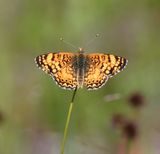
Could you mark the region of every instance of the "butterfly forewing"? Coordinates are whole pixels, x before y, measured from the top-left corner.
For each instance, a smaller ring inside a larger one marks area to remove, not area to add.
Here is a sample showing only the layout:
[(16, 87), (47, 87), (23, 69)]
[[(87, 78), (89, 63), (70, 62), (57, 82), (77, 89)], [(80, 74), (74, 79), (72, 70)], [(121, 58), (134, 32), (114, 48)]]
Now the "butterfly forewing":
[(74, 90), (77, 86), (77, 80), (75, 72), (73, 68), (73, 64), (74, 56), (76, 56), (72, 53), (66, 52), (62, 52), (58, 53), (53, 53), (43, 54), (39, 56), (36, 57), (35, 60), (39, 68), (40, 68), (45, 72), (53, 77), (53, 78), (59, 86), (65, 89), (69, 89)]

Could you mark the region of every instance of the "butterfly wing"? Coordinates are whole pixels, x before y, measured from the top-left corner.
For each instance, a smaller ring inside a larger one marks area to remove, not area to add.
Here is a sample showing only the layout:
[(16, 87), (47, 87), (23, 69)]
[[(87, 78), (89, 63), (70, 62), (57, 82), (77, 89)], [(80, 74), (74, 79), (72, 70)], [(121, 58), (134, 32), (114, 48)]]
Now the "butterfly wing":
[(73, 62), (75, 55), (72, 53), (65, 52), (61, 52), (59, 53), (52, 53), (44, 54), (40, 55), (35, 58), (35, 62), (37, 63), (38, 67), (42, 69), (43, 71), (52, 76), (52, 77), (56, 82), (59, 86), (65, 89), (67, 89), (74, 90), (77, 86), (77, 80), (75, 72), (73, 68)]
[(94, 54), (88, 54), (86, 55), (86, 59), (88, 62), (88, 67), (85, 74), (84, 79), (84, 84), (87, 89), (90, 90), (98, 89), (99, 88), (105, 84), (109, 78), (115, 75), (119, 72), (123, 70), (125, 67), (127, 63), (127, 61), (125, 58), (117, 56), (110, 54), (92, 53)]

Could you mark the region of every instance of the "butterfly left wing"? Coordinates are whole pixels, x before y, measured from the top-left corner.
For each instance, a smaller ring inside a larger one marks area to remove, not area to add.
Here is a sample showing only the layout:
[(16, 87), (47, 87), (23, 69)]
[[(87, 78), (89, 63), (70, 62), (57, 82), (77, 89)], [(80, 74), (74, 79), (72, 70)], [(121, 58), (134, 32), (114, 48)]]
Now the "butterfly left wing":
[(67, 52), (61, 52), (57, 53), (52, 53), (44, 54), (40, 55), (35, 58), (35, 62), (37, 63), (38, 67), (42, 69), (43, 71), (52, 76), (52, 77), (56, 82), (59, 86), (65, 89), (74, 90), (77, 86), (77, 78), (75, 72), (73, 68), (73, 63), (75, 55), (75, 54)]
[(90, 90), (98, 89), (99, 88), (105, 84), (109, 78), (115, 75), (119, 72), (123, 70), (125, 67), (127, 63), (127, 61), (125, 58), (117, 56), (110, 54), (95, 53), (91, 54), (87, 54), (86, 56), (86, 60), (88, 61), (88, 67), (85, 73), (84, 80), (84, 84), (87, 89)]

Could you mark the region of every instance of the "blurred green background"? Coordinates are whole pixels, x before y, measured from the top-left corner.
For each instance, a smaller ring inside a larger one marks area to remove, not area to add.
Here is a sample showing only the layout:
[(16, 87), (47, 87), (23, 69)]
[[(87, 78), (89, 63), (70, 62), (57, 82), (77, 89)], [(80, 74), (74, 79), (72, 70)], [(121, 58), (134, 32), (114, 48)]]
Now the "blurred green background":
[[(160, 154), (160, 123), (159, 119), (160, 113), (160, 94), (159, 90), (160, 76), (159, 66), (160, 66), (160, 0), (137, 0), (133, 1), (129, 0), (58, 0), (0, 0), (0, 64), (1, 69), (0, 84), (0, 154), (58, 154), (63, 132), (69, 105), (73, 92), (60, 89), (52, 80), (48, 75), (37, 69), (33, 59), (38, 55), (52, 51), (70, 51), (77, 52), (73, 48), (59, 41), (59, 37), (64, 37), (66, 41), (70, 42), (77, 47), (83, 47), (90, 40), (94, 38), (97, 32), (101, 35), (95, 41), (85, 48), (86, 53), (97, 52), (112, 53), (127, 58), (129, 62), (126, 69), (108, 81), (106, 85), (97, 91), (88, 91), (85, 89), (81, 89), (77, 92), (65, 152), (67, 154), (80, 154), (84, 153), (89, 154), (120, 154), (124, 146), (124, 142), (120, 132), (112, 126), (112, 119), (116, 113), (124, 115), (126, 119), (130, 119), (138, 125), (138, 134), (130, 149), (130, 153), (137, 154)], [(132, 96), (136, 92), (144, 98), (143, 106), (139, 109), (135, 108), (129, 104), (128, 98)]]

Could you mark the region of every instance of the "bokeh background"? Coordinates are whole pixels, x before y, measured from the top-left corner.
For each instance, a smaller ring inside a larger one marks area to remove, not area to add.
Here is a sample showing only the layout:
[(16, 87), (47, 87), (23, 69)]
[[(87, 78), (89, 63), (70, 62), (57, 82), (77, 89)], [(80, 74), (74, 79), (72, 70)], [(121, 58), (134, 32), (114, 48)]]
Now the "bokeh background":
[[(40, 54), (52, 51), (71, 51), (76, 52), (79, 47), (83, 47), (98, 33), (101, 35), (85, 48), (86, 53), (97, 52), (112, 53), (121, 56), (126, 57), (129, 61), (127, 68), (113, 78), (109, 80), (105, 86), (96, 91), (88, 91), (85, 89), (81, 89), (77, 92), (65, 150), (65, 154), (125, 154), (160, 154), (160, 92), (159, 88), (160, 78), (160, 17), (160, 0), (154, 0), (81, 0), (0, 0), (0, 66), (1, 70), (0, 81), (0, 154), (58, 154), (62, 137), (69, 105), (73, 92), (61, 89), (53, 82), (51, 78), (42, 71), (38, 70), (34, 62), (34, 58)], [(76, 49), (63, 43), (59, 40), (60, 36), (78, 48)]]

